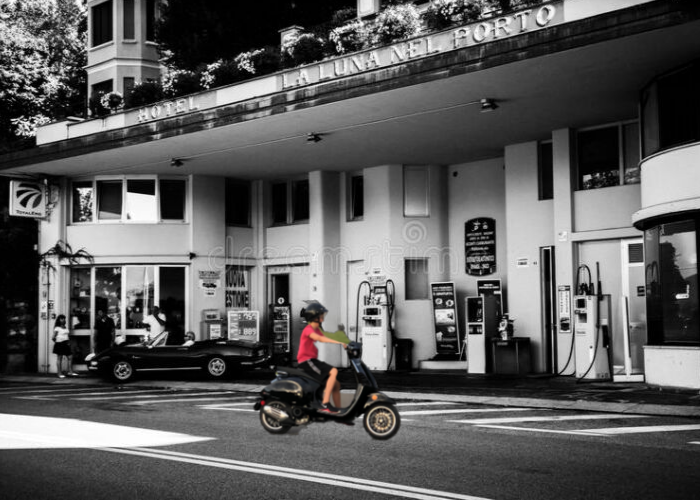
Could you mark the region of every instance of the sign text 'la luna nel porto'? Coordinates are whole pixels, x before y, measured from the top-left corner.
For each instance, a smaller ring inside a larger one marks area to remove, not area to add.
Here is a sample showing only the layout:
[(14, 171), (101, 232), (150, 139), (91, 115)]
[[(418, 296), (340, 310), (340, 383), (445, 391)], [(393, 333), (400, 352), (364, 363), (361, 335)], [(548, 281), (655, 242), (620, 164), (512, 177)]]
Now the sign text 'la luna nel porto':
[(542, 5), (538, 8), (524, 10), (427, 36), (411, 39), (405, 42), (362, 52), (348, 56), (306, 66), (281, 74), (281, 89), (285, 89), (312, 84), (397, 64), (442, 52), (446, 52), (501, 39), (541, 29), (563, 21), (562, 2)]

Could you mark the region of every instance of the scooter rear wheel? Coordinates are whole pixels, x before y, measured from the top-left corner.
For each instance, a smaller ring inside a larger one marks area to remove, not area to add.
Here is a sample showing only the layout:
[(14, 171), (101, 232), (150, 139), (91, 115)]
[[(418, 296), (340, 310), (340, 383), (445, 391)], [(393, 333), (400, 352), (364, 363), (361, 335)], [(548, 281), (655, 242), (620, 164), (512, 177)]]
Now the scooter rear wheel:
[[(260, 421), (264, 429), (268, 432), (274, 434), (283, 434), (287, 432), (291, 429), (291, 426), (283, 425), (276, 419), (266, 414), (261, 407), (260, 412)], [(267, 403), (267, 406), (274, 408), (287, 413), (289, 412), (287, 405), (278, 401), (274, 401)]]
[(398, 412), (394, 405), (381, 403), (373, 406), (366, 411), (363, 423), (365, 430), (369, 433), (372, 438), (380, 440), (385, 440), (394, 436), (398, 431), (400, 427), (400, 417)]

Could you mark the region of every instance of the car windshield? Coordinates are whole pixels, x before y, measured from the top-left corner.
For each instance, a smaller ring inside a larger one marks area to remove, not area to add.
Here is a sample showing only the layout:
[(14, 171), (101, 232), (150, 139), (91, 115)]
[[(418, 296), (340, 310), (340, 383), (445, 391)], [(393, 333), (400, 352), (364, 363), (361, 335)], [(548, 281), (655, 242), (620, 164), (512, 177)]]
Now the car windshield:
[(159, 334), (146, 343), (146, 345), (151, 346), (149, 347), (165, 346), (168, 336), (168, 331), (164, 331)]

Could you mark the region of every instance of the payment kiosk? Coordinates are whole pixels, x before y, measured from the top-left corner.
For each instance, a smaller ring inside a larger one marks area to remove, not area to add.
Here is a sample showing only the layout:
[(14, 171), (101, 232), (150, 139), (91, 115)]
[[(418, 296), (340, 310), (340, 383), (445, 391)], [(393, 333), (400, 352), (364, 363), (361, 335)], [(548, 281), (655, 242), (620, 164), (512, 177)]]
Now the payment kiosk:
[(487, 373), (491, 371), (491, 339), (498, 335), (499, 306), (497, 295), (481, 295), (466, 298), (465, 306), (467, 321), (467, 333), (465, 337), (467, 354), (467, 373)]

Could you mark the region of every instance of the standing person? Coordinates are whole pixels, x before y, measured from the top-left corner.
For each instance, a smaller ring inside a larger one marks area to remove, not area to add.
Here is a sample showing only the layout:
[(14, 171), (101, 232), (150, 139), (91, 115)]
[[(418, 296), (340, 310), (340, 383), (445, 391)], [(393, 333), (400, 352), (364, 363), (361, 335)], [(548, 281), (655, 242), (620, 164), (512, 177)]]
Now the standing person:
[[(318, 342), (339, 344), (347, 348), (347, 344), (326, 337), (320, 327), (328, 311), (321, 303), (313, 302), (301, 311), (301, 315), (307, 320), (307, 325), (302, 332), (299, 344), (297, 359), (300, 368), (319, 381), (326, 383), (323, 395), (321, 412), (338, 413), (340, 404), (340, 385), (337, 380), (338, 369), (318, 359), (318, 350), (314, 343)], [(330, 404), (331, 394), (336, 406)]]
[(115, 338), (114, 339), (116, 327), (112, 318), (106, 315), (103, 310), (98, 310), (95, 328), (94, 342), (95, 348), (95, 353), (98, 353), (108, 349), (113, 345)]
[(160, 308), (157, 306), (153, 306), (150, 314), (143, 321), (146, 326), (149, 333), (146, 335), (146, 339), (148, 340), (157, 336), (165, 330), (166, 318), (164, 314), (160, 312)]
[(66, 316), (62, 314), (56, 318), (55, 323), (52, 340), (54, 341), (53, 353), (57, 355), (57, 374), (59, 378), (65, 378), (66, 374), (73, 376), (78, 375), (72, 371), (72, 350), (70, 345), (69, 332), (66, 323)]

